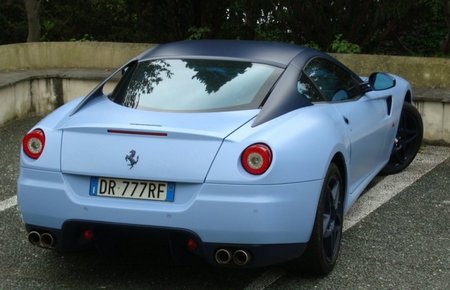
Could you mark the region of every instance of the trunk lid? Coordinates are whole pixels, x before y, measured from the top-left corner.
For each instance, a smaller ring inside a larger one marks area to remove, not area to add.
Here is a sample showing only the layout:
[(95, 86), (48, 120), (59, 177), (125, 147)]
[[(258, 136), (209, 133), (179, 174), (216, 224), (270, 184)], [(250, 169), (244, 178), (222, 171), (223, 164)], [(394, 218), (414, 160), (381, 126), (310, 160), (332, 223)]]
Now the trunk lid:
[(61, 159), (61, 169), (63, 173), (105, 177), (112, 177), (161, 181), (188, 182), (203, 182), (224, 138), (256, 116), (259, 110), (252, 110), (208, 113), (181, 113), (141, 111), (128, 108), (112, 103), (103, 96), (92, 101), (77, 113), (67, 118), (61, 126), (63, 133)]

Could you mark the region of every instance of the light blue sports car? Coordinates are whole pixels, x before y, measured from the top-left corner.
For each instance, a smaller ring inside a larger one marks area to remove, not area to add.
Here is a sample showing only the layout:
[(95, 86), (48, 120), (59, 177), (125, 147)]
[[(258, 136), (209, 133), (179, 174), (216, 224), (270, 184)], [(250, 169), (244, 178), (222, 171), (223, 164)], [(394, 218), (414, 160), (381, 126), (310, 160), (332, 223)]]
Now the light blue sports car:
[[(421, 144), (423, 127), (420, 115), (413, 106), (410, 83), (397, 76), (378, 72), (362, 79), (329, 55), (315, 50), (290, 44), (250, 41), (204, 41), (177, 42), (156, 46), (128, 62), (95, 88), (88, 96), (71, 101), (44, 118), (23, 138), (18, 185), (18, 201), (30, 243), (43, 247), (66, 251), (101, 245), (119, 237), (142, 238), (158, 236), (172, 248), (172, 253), (199, 256), (214, 265), (241, 267), (265, 266), (299, 258), (316, 274), (327, 274), (334, 266), (339, 252), (344, 215), (375, 175), (396, 173), (407, 167), (414, 158)], [(117, 80), (114, 90), (106, 93), (105, 84)]]

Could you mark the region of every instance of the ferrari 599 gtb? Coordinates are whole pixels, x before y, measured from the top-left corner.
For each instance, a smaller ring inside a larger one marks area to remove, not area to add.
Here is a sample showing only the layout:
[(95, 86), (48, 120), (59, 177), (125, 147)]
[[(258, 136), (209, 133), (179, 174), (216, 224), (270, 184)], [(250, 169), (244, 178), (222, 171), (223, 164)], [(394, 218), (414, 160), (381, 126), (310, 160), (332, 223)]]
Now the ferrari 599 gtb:
[[(279, 263), (300, 258), (317, 274), (327, 274), (335, 265), (340, 246), (344, 215), (376, 174), (394, 174), (408, 166), (415, 157), (422, 140), (422, 119), (412, 103), (411, 85), (399, 76), (377, 72), (366, 78), (361, 78), (331, 56), (316, 50), (290, 44), (250, 41), (181, 41), (180, 42), (158, 45), (126, 63), (85, 97), (75, 99), (54, 111), (33, 127), (23, 140), (18, 183), (18, 203), (30, 239), (33, 244), (62, 251), (81, 249), (112, 239), (119, 233), (133, 231), (145, 236), (160, 233), (177, 254), (186, 252), (201, 257), (211, 264), (235, 267), (253, 267)], [(118, 80), (113, 92), (105, 92), (105, 83)]]

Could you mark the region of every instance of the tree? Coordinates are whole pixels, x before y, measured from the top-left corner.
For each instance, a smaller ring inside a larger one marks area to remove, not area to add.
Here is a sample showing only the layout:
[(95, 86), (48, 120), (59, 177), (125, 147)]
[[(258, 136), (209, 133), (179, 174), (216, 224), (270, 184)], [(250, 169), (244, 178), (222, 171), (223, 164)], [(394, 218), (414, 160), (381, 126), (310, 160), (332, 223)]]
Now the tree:
[(446, 2), (444, 11), (447, 24), (447, 33), (442, 46), (442, 50), (444, 54), (449, 54), (450, 52), (450, 0), (447, 0)]
[(0, 43), (4, 44), (24, 41), (27, 36), (27, 22), (28, 24), (28, 41), (61, 41), (82, 40), (161, 43), (186, 39), (256, 39), (292, 42), (326, 50), (335, 50), (336, 44), (342, 49), (357, 45), (363, 53), (426, 55), (450, 54), (450, 0), (335, 0), (331, 1), (327, 0), (223, 0), (219, 1), (201, 0), (86, 0), (79, 1), (27, 0), (0, 0), (0, 26), (2, 30), (0, 37)]
[(36, 42), (40, 41), (41, 36), (40, 13), (40, 0), (24, 0), (26, 13), (27, 14), (28, 28), (28, 33), (27, 42)]

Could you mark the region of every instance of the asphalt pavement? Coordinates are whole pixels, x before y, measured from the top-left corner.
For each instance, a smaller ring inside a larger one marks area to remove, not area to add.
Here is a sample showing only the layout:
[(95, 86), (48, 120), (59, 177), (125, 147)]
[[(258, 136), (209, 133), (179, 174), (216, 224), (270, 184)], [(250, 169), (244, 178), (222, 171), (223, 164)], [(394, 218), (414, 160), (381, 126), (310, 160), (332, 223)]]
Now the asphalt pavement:
[(448, 159), (417, 181), (344, 233), (341, 251), (337, 267), (329, 276), (320, 279), (299, 276), (295, 273), (285, 276), (267, 289), (423, 289), (450, 289), (450, 159)]
[[(352, 222), (344, 234), (342, 247), (337, 266), (329, 276), (316, 278), (306, 276), (293, 266), (278, 266), (249, 270), (233, 270), (216, 268), (203, 263), (181, 264), (171, 260), (163, 250), (150, 248), (131, 248), (114, 252), (100, 253), (94, 251), (62, 255), (32, 246), (25, 238), (25, 233), (17, 206), (0, 206), (0, 289), (450, 289), (450, 229), (449, 225), (450, 209), (450, 158), (431, 169), (426, 162), (442, 153), (449, 154), (450, 148), (426, 146), (413, 165), (402, 175), (376, 179), (371, 188), (360, 200), (362, 205), (373, 204), (384, 191), (400, 193), (383, 199), (379, 205), (370, 208), (366, 213), (358, 215), (363, 210), (357, 205), (349, 218)], [(15, 196), (19, 149), (22, 137), (40, 118), (31, 116), (25, 119), (10, 122), (0, 127), (0, 205)], [(407, 179), (408, 183), (399, 188), (398, 184)], [(420, 171), (425, 172), (428, 168), (432, 170), (421, 177)]]
[(0, 201), (4, 200), (16, 194), (16, 182), (18, 175), (19, 152), (20, 152), (21, 141), (23, 137), (31, 128), (35, 124), (42, 118), (31, 115), (19, 121), (15, 120), (10, 121), (3, 125), (0, 125)]

